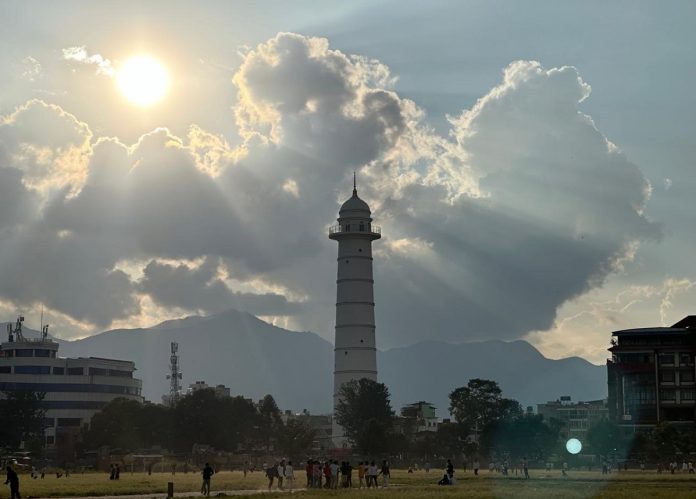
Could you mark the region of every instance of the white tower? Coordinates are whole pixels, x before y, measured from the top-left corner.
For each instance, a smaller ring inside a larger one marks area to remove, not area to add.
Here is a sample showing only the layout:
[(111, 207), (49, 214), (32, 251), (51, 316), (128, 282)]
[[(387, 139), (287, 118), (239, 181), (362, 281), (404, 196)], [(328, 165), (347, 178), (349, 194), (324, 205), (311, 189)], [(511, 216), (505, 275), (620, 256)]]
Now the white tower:
[[(353, 196), (340, 207), (338, 224), (330, 228), (329, 238), (338, 241), (337, 299), (336, 305), (335, 341), (334, 398), (334, 414), (339, 400), (338, 396), (341, 385), (349, 381), (364, 378), (377, 381), (373, 280), (371, 242), (381, 237), (380, 228), (373, 225), (369, 206), (358, 197), (354, 178)], [(332, 434), (334, 445), (339, 446), (345, 445), (344, 431), (334, 420)]]

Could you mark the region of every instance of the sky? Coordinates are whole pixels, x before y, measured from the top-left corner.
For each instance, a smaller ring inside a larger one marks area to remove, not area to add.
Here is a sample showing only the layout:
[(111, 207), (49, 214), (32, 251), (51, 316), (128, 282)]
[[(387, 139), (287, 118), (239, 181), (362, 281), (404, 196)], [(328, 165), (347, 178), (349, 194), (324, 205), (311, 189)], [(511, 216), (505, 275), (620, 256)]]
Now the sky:
[[(335, 298), (335, 243), (326, 236), (341, 203), (351, 195), (353, 171), (357, 171), (359, 193), (370, 205), (384, 236), (373, 244), (378, 348), (393, 348), (427, 340), (453, 341), (526, 339), (552, 359), (575, 355), (602, 364), (613, 329), (671, 324), (696, 310), (696, 273), (692, 265), (694, 196), (696, 36), (692, 27), (696, 6), (693, 2), (631, 2), (400, 1), (110, 2), (2, 2), (0, 11), (0, 205), (0, 316), (10, 321), (19, 311), (36, 327), (42, 306), (56, 337), (79, 338), (112, 328), (152, 326), (166, 319), (238, 308), (286, 328), (313, 331), (332, 341)], [(123, 81), (129, 62), (145, 54), (169, 75), (162, 99), (147, 106), (134, 104), (133, 93), (159, 81), (153, 75), (124, 90)]]

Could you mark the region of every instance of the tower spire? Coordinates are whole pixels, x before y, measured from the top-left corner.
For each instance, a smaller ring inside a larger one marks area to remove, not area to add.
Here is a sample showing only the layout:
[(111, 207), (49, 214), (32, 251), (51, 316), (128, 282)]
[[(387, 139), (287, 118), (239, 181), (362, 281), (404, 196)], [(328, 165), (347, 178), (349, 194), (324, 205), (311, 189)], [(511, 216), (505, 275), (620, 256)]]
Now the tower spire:
[(356, 172), (354, 171), (353, 177), (354, 183), (353, 181), (354, 186), (353, 191), (353, 196), (356, 197), (357, 197), (356, 179)]

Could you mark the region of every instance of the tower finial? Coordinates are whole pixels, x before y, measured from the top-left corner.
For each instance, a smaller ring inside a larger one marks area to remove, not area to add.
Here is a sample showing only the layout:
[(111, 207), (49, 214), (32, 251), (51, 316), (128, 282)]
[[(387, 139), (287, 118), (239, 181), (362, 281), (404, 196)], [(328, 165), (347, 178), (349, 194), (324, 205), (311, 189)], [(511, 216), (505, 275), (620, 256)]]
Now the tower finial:
[(354, 182), (353, 195), (355, 197), (357, 197), (356, 178), (356, 172), (354, 171), (353, 177)]

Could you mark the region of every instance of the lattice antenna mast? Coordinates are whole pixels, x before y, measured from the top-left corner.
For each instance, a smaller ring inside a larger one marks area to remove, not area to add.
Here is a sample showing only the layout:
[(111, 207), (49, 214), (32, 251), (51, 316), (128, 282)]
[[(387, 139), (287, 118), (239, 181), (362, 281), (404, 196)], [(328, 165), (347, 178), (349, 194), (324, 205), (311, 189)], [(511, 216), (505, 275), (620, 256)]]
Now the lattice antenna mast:
[(22, 332), (22, 324), (24, 321), (24, 316), (19, 316), (15, 324), (14, 329), (11, 324), (7, 324), (8, 336), (8, 341), (12, 342), (16, 341), (19, 342), (25, 341)]
[(170, 368), (170, 374), (166, 376), (170, 381), (170, 390), (169, 401), (170, 405), (174, 405), (180, 397), (181, 393), (181, 384), (182, 374), (180, 370), (180, 367), (178, 351), (178, 343), (172, 341), (171, 345)]

